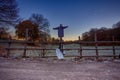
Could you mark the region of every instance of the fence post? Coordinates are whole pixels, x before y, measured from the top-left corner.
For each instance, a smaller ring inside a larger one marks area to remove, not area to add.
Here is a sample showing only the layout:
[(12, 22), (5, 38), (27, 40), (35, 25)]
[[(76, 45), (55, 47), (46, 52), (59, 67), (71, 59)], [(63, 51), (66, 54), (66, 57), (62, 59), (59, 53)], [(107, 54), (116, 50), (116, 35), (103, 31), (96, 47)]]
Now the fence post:
[(23, 58), (26, 58), (26, 51), (27, 45), (27, 41), (25, 41), (24, 45), (25, 43), (24, 48)]
[(79, 50), (80, 54), (80, 58), (82, 58), (82, 45), (81, 41), (80, 36), (78, 37), (79, 41), (80, 49)]
[(115, 55), (115, 47), (114, 40), (115, 42), (114, 37), (113, 35), (112, 37), (113, 45), (112, 43), (113, 51), (113, 58), (115, 59), (116, 58)]
[(45, 56), (45, 49), (43, 49), (42, 56), (43, 59)]
[(8, 58), (10, 55), (10, 51), (11, 41), (11, 37), (9, 37), (8, 45), (7, 56)]
[(95, 36), (94, 38), (95, 42), (95, 46), (96, 54), (96, 58), (97, 60), (99, 56), (98, 52), (98, 48), (97, 39), (97, 34), (95, 30)]
[(97, 42), (95, 42), (95, 46), (96, 52), (96, 58), (97, 60), (99, 56), (98, 51), (98, 46)]
[(24, 45), (25, 43), (24, 49), (23, 58), (27, 57), (26, 56), (26, 51), (28, 38), (28, 27), (26, 30), (25, 41)]

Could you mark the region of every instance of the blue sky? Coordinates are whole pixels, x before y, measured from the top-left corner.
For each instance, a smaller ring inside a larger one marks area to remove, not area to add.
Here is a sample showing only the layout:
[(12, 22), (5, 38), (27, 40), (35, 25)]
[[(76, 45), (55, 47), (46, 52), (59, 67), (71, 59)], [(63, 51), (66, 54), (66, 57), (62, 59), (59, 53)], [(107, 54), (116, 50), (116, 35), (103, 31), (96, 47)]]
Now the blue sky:
[(67, 40), (74, 40), (78, 38), (78, 36), (79, 36), (83, 33), (90, 30), (92, 28), (109, 27), (113, 27), (111, 26), (119, 21), (120, 21), (120, 0), (17, 0), (18, 4), (18, 6), (20, 9), (19, 14), (23, 19), (27, 19), (34, 13), (42, 14), (44, 17), (48, 19), (50, 23), (50, 29), (52, 38), (53, 37), (57, 37), (57, 31), (52, 29), (53, 28), (59, 26), (59, 24), (61, 24), (69, 26), (66, 30), (65, 28), (65, 35), (64, 39)]

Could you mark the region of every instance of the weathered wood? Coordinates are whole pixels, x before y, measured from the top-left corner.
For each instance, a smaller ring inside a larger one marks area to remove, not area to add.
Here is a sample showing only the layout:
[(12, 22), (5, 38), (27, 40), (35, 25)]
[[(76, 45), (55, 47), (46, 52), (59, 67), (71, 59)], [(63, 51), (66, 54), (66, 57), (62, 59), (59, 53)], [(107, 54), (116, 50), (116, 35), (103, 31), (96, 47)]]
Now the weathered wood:
[(26, 28), (25, 40), (24, 49), (23, 57), (25, 58), (26, 56), (26, 51), (28, 38), (28, 28)]
[(45, 49), (41, 50), (43, 51), (42, 54), (42, 56), (40, 57), (44, 58), (45, 56)]
[[(112, 48), (113, 46), (113, 52), (114, 58), (113, 56), (114, 60), (116, 58), (115, 55), (115, 47), (114, 43), (113, 43)], [(112, 38), (113, 42), (114, 42), (114, 36), (112, 36)]]
[[(112, 55), (99, 55), (99, 57), (119, 57), (119, 55), (114, 55), (116, 56)], [(68, 55), (63, 57), (81, 57), (78, 55), (79, 56), (76, 55)], [(82, 56), (83, 58), (86, 57), (98, 57), (95, 55), (92, 55), (88, 56)], [(44, 56), (47, 57), (58, 57), (56, 56)]]
[(7, 55), (8, 58), (10, 54), (10, 52), (11, 40), (9, 38), (8, 44)]
[(96, 42), (95, 46), (96, 54), (96, 58), (97, 60), (99, 56), (98, 51), (98, 46)]
[[(82, 44), (81, 43), (78, 45), (80, 45), (80, 49), (79, 50), (80, 54), (80, 58), (82, 58)], [(81, 41), (80, 36), (78, 37), (79, 41), (80, 42)]]
[[(28, 48), (5, 48), (6, 50), (10, 49), (8, 50), (25, 50), (23, 49), (30, 50), (44, 50), (41, 48), (30, 48), (26, 47)], [(74, 49), (62, 49), (67, 51), (72, 50), (78, 50), (76, 51), (85, 50), (97, 50), (95, 49), (85, 49), (81, 48), (83, 49), (78, 48)], [(97, 49), (100, 50), (114, 50), (111, 48), (112, 49), (105, 48), (107, 49)], [(57, 50), (55, 49), (43, 49), (46, 50)], [(115, 48), (115, 50), (120, 50), (120, 48)], [(0, 50), (1, 50), (1, 49), (0, 48)]]
[[(120, 43), (120, 41), (113, 41), (115, 40), (111, 41), (99, 41), (89, 42), (81, 41), (79, 36), (79, 40), (71, 43), (68, 44), (70, 44), (74, 43), (75, 44), (79, 44), (80, 47), (78, 48), (74, 48), (70, 49), (72, 48), (64, 49), (61, 50), (67, 50), (65, 51), (69, 50), (67, 51), (72, 50), (78, 50), (79, 51), (79, 55), (78, 56), (82, 58), (83, 57), (96, 57), (97, 60), (99, 56), (100, 57), (108, 57), (106, 56), (110, 57), (114, 57), (113, 58), (119, 57), (119, 55), (115, 54), (115, 50), (120, 50), (120, 48), (116, 48), (115, 45), (116, 43)], [(54, 49), (50, 49), (42, 48), (36, 47), (38, 48), (31, 48), (27, 47), (27, 43), (34, 43), (36, 42), (26, 41), (28, 40), (24, 41), (14, 41), (16, 40), (2, 41), (0, 39), (0, 43), (8, 43), (8, 47), (6, 48), (5, 48), (8, 52), (8, 57), (10, 53), (10, 50), (24, 50), (23, 57), (26, 57), (26, 51), (29, 50), (42, 50), (43, 52), (42, 57), (47, 57), (45, 55), (45, 51), (48, 50), (56, 50)], [(95, 50), (96, 51), (96, 55), (94, 56), (95, 55), (87, 56), (83, 56), (82, 53), (83, 50)], [(99, 49), (98, 46), (99, 43), (109, 43), (114, 44), (112, 46), (114, 47), (111, 48), (107, 48)], [(112, 50), (113, 51), (113, 55), (101, 55), (97, 52), (100, 50)], [(24, 45), (24, 48), (12, 48), (10, 47), (12, 43), (24, 43), (25, 47)], [(85, 43), (90, 44), (92, 43), (95, 44), (95, 48), (93, 49), (86, 49), (82, 48), (82, 44), (87, 44)], [(76, 57), (76, 55), (67, 55), (69, 56), (64, 56), (67, 57)], [(62, 44), (66, 44), (66, 42), (62, 42)], [(58, 43), (59, 45), (59, 42)]]
[(21, 57), (25, 58), (26, 56), (26, 49), (27, 51), (26, 47), (27, 49), (27, 44), (28, 43), (24, 44), (24, 49), (23, 56)]
[[(118, 44), (116, 43), (120, 44), (120, 41), (98, 41), (94, 42), (96, 41), (79, 41), (81, 42), (77, 41), (72, 41), (74, 42), (62, 42), (62, 44), (93, 44), (91, 43), (95, 44), (97, 42), (98, 44), (101, 43), (107, 43), (107, 44), (111, 43), (115, 43)], [(37, 43), (32, 41), (27, 41), (23, 40), (25, 41), (12, 40), (11, 39), (11, 43), (27, 43), (25, 42), (30, 43)], [(61, 42), (54, 42), (56, 43), (50, 42), (45, 42), (42, 44), (59, 44)], [(0, 43), (8, 43), (10, 41), (6, 40), (0, 40)]]

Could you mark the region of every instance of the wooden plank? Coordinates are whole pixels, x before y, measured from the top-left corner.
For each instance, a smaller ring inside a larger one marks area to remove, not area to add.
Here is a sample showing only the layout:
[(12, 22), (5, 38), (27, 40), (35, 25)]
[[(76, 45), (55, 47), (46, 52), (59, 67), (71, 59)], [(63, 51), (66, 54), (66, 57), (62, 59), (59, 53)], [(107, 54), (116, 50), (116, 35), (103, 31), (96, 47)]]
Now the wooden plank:
[[(93, 57), (96, 57), (96, 60), (99, 56), (100, 57), (102, 56), (100, 55), (99, 55), (98, 50), (113, 50), (113, 55), (111, 55), (111, 56), (115, 58), (116, 57), (115, 50), (120, 50), (120, 48), (115, 48), (115, 43), (120, 43), (120, 41), (96, 41), (98, 40), (94, 41), (80, 41), (80, 37), (78, 41), (70, 42), (71, 43), (62, 42), (62, 44), (70, 44), (75, 43), (73, 44), (78, 44), (81, 46), (79, 48), (65, 49), (61, 49), (63, 50), (67, 50), (65, 51), (70, 50), (78, 50), (80, 54), (79, 57), (92, 57), (92, 56), (83, 56), (82, 53), (83, 50), (95, 50), (96, 51), (96, 55), (94, 56)], [(26, 51), (29, 50), (43, 50), (43, 56), (44, 58), (44, 54), (45, 50), (56, 50), (54, 49), (37, 48), (29, 48), (27, 47), (27, 43), (34, 43), (36, 42), (27, 41), (23, 41), (11, 40), (7, 41), (9, 40), (5, 41), (7, 40), (3, 41), (5, 40), (0, 40), (0, 43), (8, 43), (8, 47), (6, 49), (8, 52), (8, 57), (10, 53), (10, 50), (24, 50), (24, 54), (23, 52), (24, 55), (22, 56), (26, 56)], [(99, 43), (112, 43), (113, 45), (112, 46), (114, 47), (110, 48), (107, 48), (99, 49), (98, 46)], [(10, 47), (12, 43), (24, 43), (25, 44), (24, 48), (12, 48)], [(82, 44), (92, 44), (90, 43), (95, 44), (95, 48), (93, 49), (84, 49), (82, 48)], [(76, 55), (70, 55), (70, 57), (76, 57)], [(107, 55), (106, 56), (109, 56), (110, 58), (110, 55)], [(59, 43), (60, 42), (56, 43), (59, 44)], [(104, 56), (101, 57), (104, 57), (105, 56), (104, 54)]]
[[(77, 41), (72, 41), (74, 42), (62, 42), (62, 44), (86, 44), (95, 43), (93, 44), (98, 43), (120, 43), (120, 41), (95, 41), (97, 42), (93, 41), (79, 41), (81, 42)], [(16, 40), (15, 40), (11, 40), (11, 43), (26, 43), (25, 39), (24, 41)], [(50, 42), (45, 42), (42, 44), (59, 44), (61, 42), (54, 42), (56, 43)], [(8, 40), (0, 40), (0, 43), (8, 43), (10, 41)], [(27, 43), (37, 43), (32, 41), (31, 41), (27, 41)]]
[[(114, 57), (114, 55), (99, 55), (99, 57)], [(81, 57), (78, 55), (79, 56), (74, 55), (68, 55), (63, 57)], [(98, 57), (96, 55), (92, 55), (90, 56), (81, 56), (84, 57)], [(56, 56), (44, 56), (47, 57), (58, 57)], [(119, 57), (119, 55), (115, 55), (115, 57)]]
[[(47, 50), (56, 50), (54, 49), (46, 49), (42, 48), (44, 49), (40, 48), (28, 48), (27, 46), (26, 50), (44, 50), (42, 49)], [(67, 51), (72, 50), (79, 50), (77, 51), (84, 50), (97, 50), (95, 49), (81, 49), (77, 48), (79, 49), (62, 49)], [(24, 50), (24, 48), (5, 48), (6, 50), (10, 49), (11, 50)], [(99, 49), (98, 47), (98, 50), (113, 50), (112, 48), (110, 49), (106, 49), (108, 48), (104, 49)], [(120, 48), (115, 48), (115, 50), (120, 50)], [(2, 50), (1, 48), (0, 50)]]

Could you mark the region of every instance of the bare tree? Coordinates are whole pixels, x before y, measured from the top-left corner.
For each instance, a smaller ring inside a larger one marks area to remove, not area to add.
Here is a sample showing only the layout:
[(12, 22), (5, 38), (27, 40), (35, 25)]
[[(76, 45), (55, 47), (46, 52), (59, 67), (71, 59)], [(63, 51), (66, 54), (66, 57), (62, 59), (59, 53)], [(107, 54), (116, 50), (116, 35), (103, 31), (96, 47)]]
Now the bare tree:
[(44, 42), (49, 40), (50, 36), (50, 32), (49, 27), (50, 25), (48, 19), (44, 18), (44, 16), (40, 14), (32, 14), (32, 15), (29, 20), (34, 24), (38, 26), (39, 33), (40, 39), (39, 37), (40, 41)]
[(7, 39), (9, 35), (8, 31), (7, 33), (8, 28), (0, 27), (0, 39)]
[(30, 16), (30, 21), (31, 21), (38, 26), (39, 31), (42, 31), (48, 34), (49, 34), (50, 31), (49, 28), (50, 25), (48, 19), (44, 18), (44, 16), (40, 14), (32, 14), (31, 18)]
[(0, 0), (0, 28), (2, 26), (3, 27), (16, 23), (18, 19), (18, 9), (17, 5), (16, 0)]

